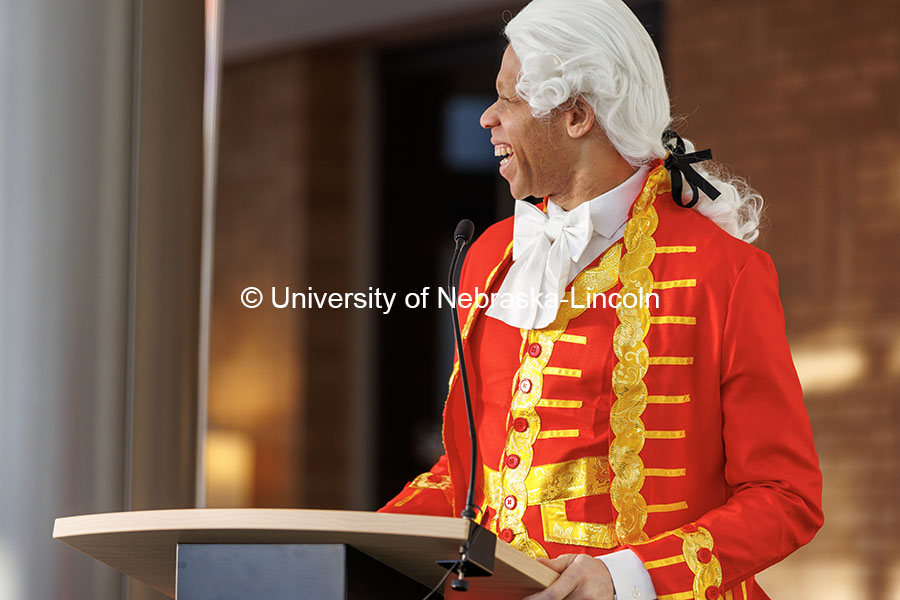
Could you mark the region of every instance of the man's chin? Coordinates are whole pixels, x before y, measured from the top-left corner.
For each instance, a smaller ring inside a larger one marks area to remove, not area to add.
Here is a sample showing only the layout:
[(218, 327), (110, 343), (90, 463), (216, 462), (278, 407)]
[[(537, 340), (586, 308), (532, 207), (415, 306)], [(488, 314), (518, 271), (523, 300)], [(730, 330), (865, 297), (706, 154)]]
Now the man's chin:
[(518, 201), (519, 200), (529, 201), (533, 203), (535, 200), (539, 200), (543, 199), (526, 192), (521, 192), (523, 193), (515, 194), (516, 193), (511, 194), (514, 199)]
[(511, 184), (510, 185), (510, 193), (512, 197), (516, 200), (523, 200), (529, 197), (530, 194), (522, 190), (518, 189)]
[(516, 200), (526, 200), (530, 198), (537, 197), (533, 194), (531, 189), (527, 189), (526, 187), (521, 185), (517, 185), (513, 182), (509, 182), (510, 195)]

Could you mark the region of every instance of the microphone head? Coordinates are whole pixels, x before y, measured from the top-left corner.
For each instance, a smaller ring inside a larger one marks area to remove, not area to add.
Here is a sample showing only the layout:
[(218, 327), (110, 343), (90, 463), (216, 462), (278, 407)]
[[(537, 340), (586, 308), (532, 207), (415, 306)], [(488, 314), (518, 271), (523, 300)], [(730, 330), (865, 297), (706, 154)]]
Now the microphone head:
[(455, 240), (463, 239), (467, 243), (471, 242), (474, 232), (474, 225), (472, 221), (468, 219), (463, 219), (458, 224), (455, 230), (454, 237)]

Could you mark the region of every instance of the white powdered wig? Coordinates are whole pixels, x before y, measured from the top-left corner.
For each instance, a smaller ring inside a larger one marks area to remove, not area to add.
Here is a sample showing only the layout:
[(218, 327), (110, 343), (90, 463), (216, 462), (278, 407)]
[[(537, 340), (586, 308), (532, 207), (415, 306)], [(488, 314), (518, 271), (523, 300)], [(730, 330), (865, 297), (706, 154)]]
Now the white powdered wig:
[[(635, 167), (666, 156), (661, 135), (672, 123), (670, 103), (659, 55), (647, 31), (622, 0), (533, 0), (508, 23), (504, 32), (521, 64), (516, 92), (530, 104), (534, 117), (541, 118), (581, 96), (593, 107), (597, 120), (618, 152)], [(737, 238), (750, 242), (757, 238), (763, 199), (741, 179), (729, 176), (724, 169), (711, 162), (694, 166), (721, 194), (714, 202), (702, 193), (695, 209)], [(683, 199), (686, 204), (691, 198), (690, 186), (683, 185)], [(693, 144), (685, 139), (686, 153), (694, 150)]]

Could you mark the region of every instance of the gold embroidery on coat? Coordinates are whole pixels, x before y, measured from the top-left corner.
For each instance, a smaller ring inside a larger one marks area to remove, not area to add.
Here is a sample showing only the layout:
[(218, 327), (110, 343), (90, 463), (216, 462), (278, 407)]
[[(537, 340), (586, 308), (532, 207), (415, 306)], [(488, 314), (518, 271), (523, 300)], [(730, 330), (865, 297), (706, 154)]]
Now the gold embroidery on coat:
[(492, 508), (496, 511), (499, 507), (502, 500), (501, 475), (500, 471), (491, 470), (487, 465), (483, 465), (483, 471), (484, 475), (483, 479), (484, 493), (484, 497), (486, 506)]
[(414, 480), (409, 483), (409, 487), (416, 490), (413, 494), (397, 502), (395, 506), (401, 506), (409, 501), (422, 490), (429, 489), (441, 490), (447, 499), (452, 505), (451, 490), (451, 483), (449, 475), (441, 475), (437, 476), (430, 472), (426, 472), (417, 476)]
[(418, 475), (408, 486), (419, 489), (429, 489), (450, 490), (450, 477), (447, 475), (441, 475), (436, 477), (440, 478), (436, 481), (432, 481), (436, 476), (429, 472)]
[(692, 253), (696, 252), (696, 246), (676, 245), (671, 246), (657, 246), (657, 254), (666, 253)]
[[(617, 513), (616, 532), (620, 543), (631, 543), (647, 539), (643, 529), (647, 519), (646, 501), (640, 492), (644, 482), (643, 465), (640, 454), (644, 444), (644, 427), (641, 418), (647, 403), (647, 389), (643, 379), (649, 364), (649, 355), (644, 340), (650, 327), (649, 308), (641, 306), (629, 308), (620, 303), (617, 313), (619, 324), (613, 336), (613, 349), (618, 361), (613, 371), (612, 382), (616, 400), (611, 408), (610, 425), (614, 436), (610, 444), (610, 464), (614, 475), (610, 490), (611, 501)], [(668, 174), (660, 165), (652, 171), (642, 192), (635, 202), (624, 235), (626, 253), (620, 262), (621, 294), (650, 294), (654, 288), (653, 276), (649, 268), (655, 257), (656, 244), (653, 236), (659, 222), (654, 206), (655, 197), (669, 190)]]
[[(687, 533), (677, 529), (674, 534), (683, 540), (683, 554), (689, 567), (694, 574), (693, 593), (695, 598), (706, 598), (706, 590), (712, 586), (721, 587), (722, 579), (722, 573), (720, 564), (716, 556), (711, 552), (714, 546), (714, 541), (709, 531), (701, 526), (696, 532)], [(698, 552), (702, 547), (710, 551), (710, 560), (706, 563), (699, 561)]]
[(668, 316), (650, 316), (650, 324), (671, 324), (696, 325), (696, 318), (692, 316), (677, 316), (672, 315)]
[[(541, 505), (546, 503), (599, 495), (608, 494), (608, 461), (606, 457), (587, 457), (583, 458), (533, 467), (524, 480), (528, 491), (528, 505)], [(503, 498), (501, 483), (501, 472), (484, 466), (485, 499), (488, 505), (496, 510), (501, 505)]]
[[(585, 458), (533, 467), (526, 480), (526, 484), (529, 488), (529, 503), (541, 504), (604, 494), (608, 493), (608, 459), (604, 457), (585, 457)], [(532, 492), (536, 497), (532, 499)]]
[(548, 430), (542, 431), (538, 434), (537, 439), (567, 438), (572, 438), (579, 437), (580, 433), (579, 429), (570, 429), (566, 430)]
[[(547, 365), (552, 354), (554, 345), (564, 333), (569, 321), (584, 312), (587, 307), (586, 299), (589, 294), (604, 292), (611, 288), (617, 280), (622, 246), (616, 243), (602, 255), (598, 266), (583, 272), (573, 281), (572, 294), (577, 302), (560, 304), (556, 318), (548, 327), (538, 330), (527, 331), (528, 344), (539, 343), (542, 350), (538, 356), (522, 355), (522, 363), (515, 377), (509, 419), (523, 418), (527, 425), (522, 432), (510, 426), (505, 450), (507, 456), (514, 454), (519, 457), (519, 464), (513, 469), (501, 467), (501, 481), (502, 491), (499, 495), (497, 530), (510, 528), (514, 535), (512, 545), (527, 555), (534, 557), (546, 556), (544, 549), (530, 537), (522, 520), (529, 502), (529, 489), (525, 478), (532, 468), (533, 445), (541, 432), (541, 419), (535, 409), (542, 396), (545, 374), (564, 372), (581, 372), (573, 369), (548, 369)], [(513, 508), (507, 508), (505, 501), (510, 496), (516, 500)], [(522, 383), (525, 379), (529, 382), (523, 389)]]
[(644, 433), (646, 439), (682, 439), (686, 437), (686, 433), (685, 430), (646, 430)]
[(690, 403), (690, 395), (652, 395), (647, 398), (647, 404), (675, 404)]
[(540, 543), (533, 539), (527, 537), (521, 542), (517, 544), (520, 536), (517, 536), (514, 541), (514, 545), (519, 546), (520, 544), (525, 546), (524, 553), (530, 556), (541, 558), (550, 558), (547, 552)]
[(583, 345), (586, 345), (588, 339), (584, 336), (571, 334), (563, 334), (558, 341), (561, 342), (565, 342)]
[(415, 488), (411, 494), (397, 501), (394, 505), (396, 507), (401, 507), (413, 499), (417, 495), (423, 490)]
[(567, 377), (580, 378), (582, 375), (582, 371), (578, 369), (555, 367), (545, 367), (543, 374), (546, 375), (550, 375)]
[(618, 544), (614, 524), (569, 521), (566, 516), (565, 501), (558, 501), (542, 505), (541, 510), (544, 532), (544, 537), (546, 541), (564, 544), (586, 546), (607, 549), (616, 548)]
[[(523, 333), (519, 351), (519, 359), (520, 363), (523, 360), (526, 349), (527, 341), (527, 334)], [(524, 330), (520, 330), (521, 333)]]
[(685, 557), (681, 555), (674, 556), (662, 559), (644, 562), (644, 566), (647, 570), (678, 564), (685, 562)]
[(686, 469), (684, 468), (671, 469), (657, 468), (645, 468), (644, 473), (646, 477), (652, 476), (669, 477), (680, 477), (686, 475)]
[(677, 288), (696, 287), (696, 279), (680, 279), (682, 280), (661, 281), (655, 282), (655, 289), (668, 289)]
[[(528, 504), (528, 491), (525, 481), (526, 476), (530, 470), (533, 456), (532, 447), (540, 432), (541, 420), (534, 408), (541, 397), (543, 385), (543, 370), (551, 354), (553, 342), (552, 336), (544, 334), (536, 340), (529, 334), (529, 343), (541, 343), (542, 351), (538, 357), (524, 356), (515, 382), (529, 381), (529, 386), (526, 392), (520, 384), (515, 387), (511, 407), (511, 419), (525, 419), (526, 426), (522, 432), (513, 427), (509, 428), (506, 446), (506, 456), (516, 454), (520, 459), (518, 466), (514, 469), (501, 468), (501, 492), (497, 508), (499, 520), (498, 529), (510, 529), (515, 535), (511, 543), (515, 547), (527, 555), (536, 558), (543, 555), (537, 551), (522, 520)], [(510, 509), (504, 504), (507, 497), (515, 498), (516, 505)]]
[(547, 399), (541, 399), (538, 403), (538, 407), (551, 408), (581, 408), (583, 404), (583, 401), (577, 400)]
[(669, 536), (674, 535), (676, 530), (671, 530), (662, 532), (648, 539), (640, 540), (642, 541), (635, 542), (635, 545), (642, 545), (650, 543)]
[[(538, 480), (537, 488), (540, 492), (540, 500), (544, 537), (546, 541), (608, 549), (618, 545), (613, 524), (568, 521), (565, 509), (565, 501), (567, 500), (608, 493), (608, 461), (606, 457), (588, 457), (588, 458), (535, 467), (529, 475), (529, 480), (533, 477)], [(530, 490), (533, 484), (526, 480)]]
[(680, 501), (680, 502), (665, 504), (653, 504), (647, 505), (647, 513), (669, 512), (673, 512), (681, 510), (685, 510), (689, 507), (685, 501)]
[(654, 365), (689, 365), (693, 364), (693, 357), (663, 356), (649, 357), (649, 364)]

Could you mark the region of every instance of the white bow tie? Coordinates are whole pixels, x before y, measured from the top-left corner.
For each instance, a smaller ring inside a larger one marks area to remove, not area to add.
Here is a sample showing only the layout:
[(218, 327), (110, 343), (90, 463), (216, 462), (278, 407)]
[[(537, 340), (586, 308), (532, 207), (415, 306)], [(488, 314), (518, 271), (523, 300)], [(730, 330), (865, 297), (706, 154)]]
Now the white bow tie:
[(499, 290), (499, 294), (485, 313), (515, 327), (527, 329), (539, 329), (547, 326), (555, 319), (564, 293), (571, 267), (578, 261), (591, 239), (593, 231), (589, 202), (585, 202), (569, 212), (559, 212), (549, 216), (530, 203), (521, 200), (516, 202), (513, 243), (513, 263)]

